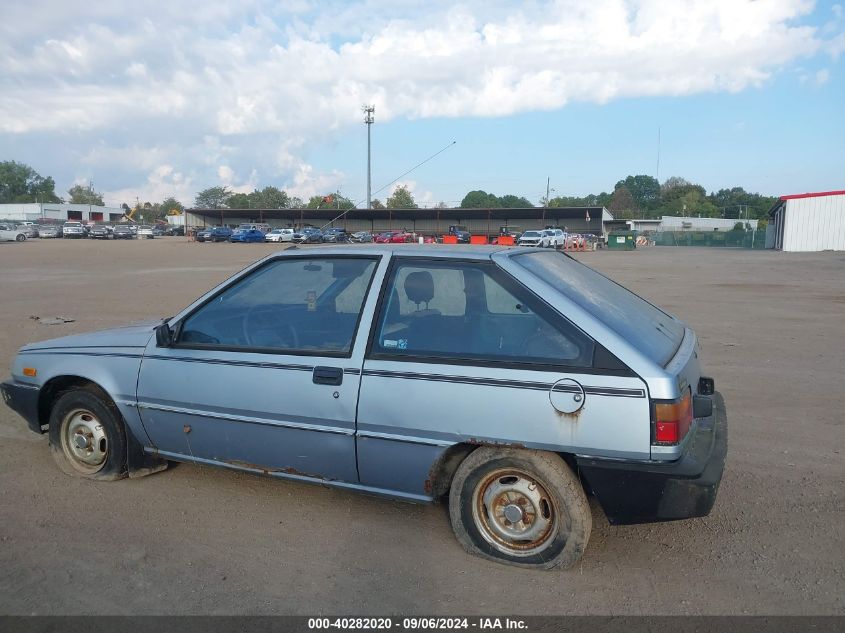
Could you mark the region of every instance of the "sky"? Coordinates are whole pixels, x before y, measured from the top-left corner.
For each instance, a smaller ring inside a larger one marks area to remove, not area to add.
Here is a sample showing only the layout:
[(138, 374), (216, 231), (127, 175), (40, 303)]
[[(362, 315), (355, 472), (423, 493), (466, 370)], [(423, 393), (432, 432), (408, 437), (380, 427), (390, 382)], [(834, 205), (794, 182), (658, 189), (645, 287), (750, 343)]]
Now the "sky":
[(626, 175), (681, 176), (710, 190), (736, 186), (769, 195), (845, 189), (845, 4), (799, 0), (609, 0), (417, 2), (409, 0), (184, 2), (180, 0), (115, 1), (0, 0), (0, 159), (22, 162), (55, 179), (59, 196), (74, 184), (92, 183), (109, 205), (160, 200), (172, 195), (190, 207), (197, 192), (214, 185), (245, 193), (272, 184), (302, 198), (337, 191), (362, 205), (366, 199), (367, 132), (361, 105), (375, 105), (372, 139), (372, 196), (384, 200), (396, 185), (407, 185), (420, 205), (457, 205), (467, 192), (479, 188), (497, 195), (516, 194), (539, 204), (549, 183), (552, 196), (608, 192)]

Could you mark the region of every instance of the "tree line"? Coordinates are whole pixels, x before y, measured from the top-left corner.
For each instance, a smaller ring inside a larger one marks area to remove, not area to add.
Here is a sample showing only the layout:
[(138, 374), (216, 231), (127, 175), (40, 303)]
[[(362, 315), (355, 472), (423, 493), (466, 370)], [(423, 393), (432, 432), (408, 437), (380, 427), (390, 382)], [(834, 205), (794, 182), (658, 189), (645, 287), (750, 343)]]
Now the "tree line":
[[(608, 208), (617, 218), (655, 218), (665, 215), (764, 219), (777, 198), (745, 191), (741, 186), (708, 193), (704, 187), (677, 176), (670, 177), (661, 184), (656, 178), (646, 175), (630, 175), (615, 184), (612, 191), (578, 197), (562, 196), (543, 198), (535, 205), (525, 197), (509, 194), (500, 196), (480, 190), (469, 191), (460, 202), (460, 208), (527, 208), (536, 206), (561, 207), (595, 206)], [(269, 186), (247, 193), (235, 192), (225, 186), (216, 186), (199, 191), (193, 202), (193, 207), (212, 209), (283, 209), (292, 208), (349, 210), (361, 205), (337, 191), (302, 199), (274, 186)], [(55, 193), (55, 183), (52, 177), (43, 177), (28, 165), (11, 161), (0, 162), (0, 203), (51, 202), (65, 202)], [(184, 208), (182, 203), (172, 196), (160, 202), (149, 202), (121, 205), (125, 212), (145, 221), (161, 218), (170, 213), (181, 213)], [(372, 207), (378, 209), (414, 209), (419, 207), (408, 187), (400, 184), (384, 201), (372, 199)], [(77, 185), (69, 188), (67, 202), (103, 206), (103, 197), (90, 185)], [(439, 202), (436, 207), (447, 208), (446, 202)]]

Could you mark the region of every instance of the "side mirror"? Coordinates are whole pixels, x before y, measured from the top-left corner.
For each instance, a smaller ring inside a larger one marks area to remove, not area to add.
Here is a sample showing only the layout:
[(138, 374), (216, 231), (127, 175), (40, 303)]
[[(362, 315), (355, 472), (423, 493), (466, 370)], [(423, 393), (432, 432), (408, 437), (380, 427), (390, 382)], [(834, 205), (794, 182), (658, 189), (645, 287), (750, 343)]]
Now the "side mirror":
[(156, 337), (156, 343), (157, 347), (170, 347), (173, 342), (173, 332), (166, 321), (156, 327), (155, 331)]

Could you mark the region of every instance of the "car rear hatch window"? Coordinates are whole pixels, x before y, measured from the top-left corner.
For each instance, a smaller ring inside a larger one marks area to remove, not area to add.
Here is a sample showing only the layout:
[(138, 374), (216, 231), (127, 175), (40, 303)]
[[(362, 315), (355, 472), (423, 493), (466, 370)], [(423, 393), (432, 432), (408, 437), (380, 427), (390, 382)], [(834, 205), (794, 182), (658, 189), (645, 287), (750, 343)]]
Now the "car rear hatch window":
[(685, 327), (683, 323), (620, 285), (583, 264), (561, 253), (549, 252), (519, 254), (512, 258), (515, 262), (553, 287), (610, 328), (659, 365), (664, 366), (671, 360), (683, 340)]

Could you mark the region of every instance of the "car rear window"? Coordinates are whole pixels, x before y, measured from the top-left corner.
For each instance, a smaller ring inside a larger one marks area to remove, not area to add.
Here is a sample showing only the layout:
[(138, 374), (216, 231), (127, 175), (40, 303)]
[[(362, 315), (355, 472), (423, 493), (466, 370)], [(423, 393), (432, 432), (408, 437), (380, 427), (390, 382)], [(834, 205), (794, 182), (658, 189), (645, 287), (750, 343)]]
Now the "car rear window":
[(516, 255), (514, 261), (552, 286), (631, 343), (654, 362), (664, 366), (671, 360), (683, 340), (685, 328), (683, 323), (620, 285), (585, 265), (560, 253), (547, 252)]

